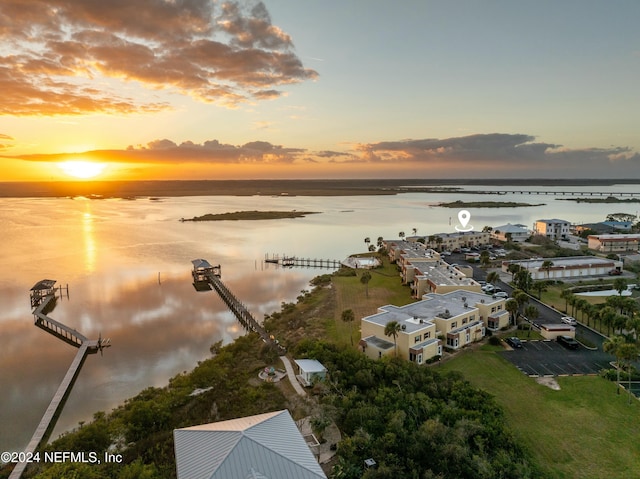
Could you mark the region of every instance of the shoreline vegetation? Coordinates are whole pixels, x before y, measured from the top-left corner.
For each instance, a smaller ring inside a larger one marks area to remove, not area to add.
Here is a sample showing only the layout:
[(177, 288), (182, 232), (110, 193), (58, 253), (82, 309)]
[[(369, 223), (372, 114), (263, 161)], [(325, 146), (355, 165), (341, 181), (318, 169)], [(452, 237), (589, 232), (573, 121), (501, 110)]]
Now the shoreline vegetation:
[[(282, 341), (292, 357), (316, 358), (330, 369), (329, 381), (309, 387), (307, 399), (299, 398), (286, 379), (277, 383), (258, 381), (257, 374), (267, 366), (282, 367), (277, 353), (252, 332), (223, 347), (220, 342), (211, 346), (212, 357), (203, 359), (191, 372), (182, 372), (169, 380), (167, 386), (147, 388), (109, 413), (96, 412), (92, 421), (82, 424), (45, 447), (47, 451), (72, 450), (122, 453), (125, 461), (119, 465), (70, 463), (31, 465), (29, 478), (38, 479), (72, 476), (96, 479), (123, 479), (127, 478), (172, 479), (176, 478), (172, 430), (176, 428), (262, 413), (287, 407), (296, 421), (308, 416), (318, 438), (327, 427), (338, 428), (343, 438), (335, 445), (338, 455), (323, 467), (329, 478), (419, 477), (440, 478), (508, 477), (523, 479), (621, 477), (634, 467), (639, 433), (621, 424), (636, 424), (640, 412), (614, 394), (610, 383), (601, 377), (562, 378), (560, 392), (535, 383), (500, 357), (491, 346), (470, 347), (430, 367), (392, 358), (372, 361), (356, 349), (351, 340), (359, 340), (359, 331), (342, 314), (351, 309), (357, 318), (375, 313), (380, 304), (406, 304), (412, 301), (409, 289), (399, 281), (396, 266), (385, 257), (381, 267), (372, 270), (366, 296), (359, 272), (341, 268), (334, 273), (318, 275), (293, 303), (282, 303), (280, 310), (264, 317), (263, 326)], [(362, 461), (374, 456), (380, 468), (363, 472)], [(590, 474), (584, 474), (581, 465), (590, 460)], [(10, 466), (0, 467), (0, 477), (7, 477)], [(611, 448), (598, 447), (601, 436)], [(578, 431), (589, 433), (588, 446)], [(618, 439), (616, 431), (622, 427), (625, 435)], [(562, 427), (558, 427), (557, 417), (563, 417)]]
[(515, 202), (507, 202), (485, 201), (474, 201), (468, 202), (457, 200), (457, 201), (445, 203), (440, 203), (434, 206), (449, 208), (471, 207), (476, 208), (505, 208), (526, 207), (543, 206), (546, 204), (535, 204)]
[(129, 181), (65, 181), (43, 182), (0, 182), (0, 197), (63, 197), (114, 198), (133, 199), (141, 197), (218, 196), (331, 196), (388, 195), (423, 192), (492, 194), (490, 187), (481, 192), (460, 190), (459, 186), (497, 186), (513, 188), (529, 186), (591, 186), (595, 188), (620, 184), (640, 184), (640, 179), (568, 179), (564, 180), (552, 179), (343, 179), (337, 180), (315, 179), (313, 180), (213, 180)]
[(291, 218), (298, 218), (313, 214), (318, 214), (321, 212), (294, 211), (261, 211), (253, 210), (251, 211), (240, 211), (217, 214), (207, 214), (189, 219), (181, 218), (181, 222), (215, 221), (238, 220), (265, 220)]

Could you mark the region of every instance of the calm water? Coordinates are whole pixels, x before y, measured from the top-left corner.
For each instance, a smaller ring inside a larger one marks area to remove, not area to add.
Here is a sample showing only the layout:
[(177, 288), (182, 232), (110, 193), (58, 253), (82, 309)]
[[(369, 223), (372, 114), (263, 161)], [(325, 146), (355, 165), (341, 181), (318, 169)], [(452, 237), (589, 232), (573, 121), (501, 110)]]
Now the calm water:
[[(220, 339), (227, 342), (244, 333), (214, 292), (198, 293), (191, 286), (190, 260), (201, 257), (222, 265), (223, 280), (258, 318), (279, 308), (280, 302), (293, 300), (319, 270), (290, 270), (262, 269), (264, 254), (285, 253), (304, 257), (340, 259), (365, 249), (364, 238), (396, 238), (400, 230), (409, 235), (415, 227), (420, 235), (452, 231), (457, 222), (457, 211), (433, 206), (441, 201), (473, 200), (515, 201), (547, 204), (539, 207), (508, 209), (471, 209), (471, 224), (480, 229), (485, 225), (497, 226), (509, 222), (530, 225), (538, 218), (555, 217), (575, 222), (601, 221), (610, 212), (636, 213), (639, 205), (594, 205), (555, 200), (551, 197), (520, 195), (497, 196), (412, 193), (394, 196), (340, 197), (205, 197), (165, 198), (161, 200), (0, 199), (0, 227), (2, 246), (0, 258), (0, 450), (19, 450), (25, 446), (77, 350), (33, 326), (27, 290), (38, 280), (48, 278), (69, 285), (70, 297), (61, 301), (50, 316), (95, 339), (99, 334), (111, 338), (113, 347), (87, 359), (52, 437), (88, 419), (97, 410), (109, 410), (147, 386), (163, 386), (169, 377), (189, 369), (209, 354), (209, 346)], [(321, 213), (304, 218), (266, 221), (181, 223), (178, 218), (212, 213), (253, 209), (307, 210)], [(639, 185), (617, 185), (606, 191), (639, 191)]]

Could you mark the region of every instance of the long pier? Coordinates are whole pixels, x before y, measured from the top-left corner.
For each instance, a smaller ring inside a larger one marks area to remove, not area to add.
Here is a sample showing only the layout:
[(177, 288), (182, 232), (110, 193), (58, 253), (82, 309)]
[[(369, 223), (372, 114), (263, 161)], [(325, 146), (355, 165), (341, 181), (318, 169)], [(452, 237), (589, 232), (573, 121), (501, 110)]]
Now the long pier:
[(252, 331), (258, 333), (264, 342), (271, 345), (277, 349), (280, 355), (286, 354), (286, 348), (279, 344), (279, 341), (267, 333), (260, 323), (256, 320), (248, 309), (242, 302), (237, 299), (221, 280), (221, 269), (219, 265), (215, 266), (210, 266), (206, 260), (199, 259), (192, 261), (194, 268), (192, 273), (194, 280), (194, 287), (199, 291), (205, 290), (198, 283), (206, 283), (210, 290), (212, 287), (218, 294), (238, 320), (245, 330)]
[(530, 195), (540, 195), (582, 197), (625, 197), (629, 198), (634, 197), (640, 197), (640, 191), (634, 192), (599, 192), (593, 191), (589, 192), (579, 191), (559, 191), (537, 190), (531, 190), (517, 189), (515, 190), (460, 190), (452, 191), (452, 193), (461, 194), (503, 195), (511, 194)]
[[(52, 280), (41, 280), (31, 290), (31, 304), (33, 311), (35, 325), (67, 343), (79, 349), (65, 375), (24, 451), (28, 457), (36, 451), (42, 442), (46, 440), (51, 433), (77, 378), (87, 355), (96, 353), (106, 347), (110, 347), (110, 340), (105, 340), (101, 338), (97, 340), (90, 340), (77, 331), (49, 317), (47, 313), (51, 311), (55, 305), (56, 299), (56, 290), (53, 286), (56, 282)], [(28, 463), (24, 462), (17, 462), (8, 479), (20, 479)]]
[(295, 267), (317, 268), (332, 269), (338, 269), (342, 266), (341, 261), (330, 259), (323, 259), (301, 258), (293, 256), (283, 256), (275, 255), (271, 256), (265, 255), (265, 260), (263, 261), (267, 264), (274, 264), (280, 267), (290, 268)]

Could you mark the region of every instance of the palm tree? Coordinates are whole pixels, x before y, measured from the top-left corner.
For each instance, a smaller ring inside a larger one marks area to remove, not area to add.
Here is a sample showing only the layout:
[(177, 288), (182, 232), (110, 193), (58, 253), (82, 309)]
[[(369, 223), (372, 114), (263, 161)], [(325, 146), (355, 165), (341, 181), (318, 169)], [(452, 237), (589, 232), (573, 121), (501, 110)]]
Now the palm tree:
[(487, 283), (494, 284), (500, 280), (500, 276), (498, 272), (494, 271), (490, 271), (492, 272), (488, 273), (486, 279)]
[(400, 231), (398, 235), (399, 235), (399, 237), (401, 240), (404, 239), (405, 235), (404, 231)]
[(518, 288), (528, 292), (532, 285), (532, 278), (530, 272), (525, 269), (520, 269), (514, 276), (514, 282)]
[(342, 321), (348, 323), (349, 325), (350, 334), (351, 346), (353, 346), (352, 324), (355, 319), (355, 315), (352, 309), (348, 309), (343, 311), (341, 317)]
[(585, 299), (581, 298), (577, 300), (575, 305), (577, 310), (578, 309), (581, 313), (581, 319), (584, 323), (584, 315), (586, 308), (591, 304)]
[(525, 317), (529, 320), (530, 324), (528, 332), (528, 336), (530, 336), (532, 327), (533, 325), (533, 321), (538, 318), (539, 314), (539, 312), (536, 306), (532, 305), (528, 305), (525, 309)]
[(519, 265), (514, 263), (510, 263), (507, 268), (507, 271), (512, 274), (512, 281), (513, 281), (515, 273), (516, 273), (522, 269), (523, 268)]
[(633, 364), (632, 366), (633, 361), (637, 359), (638, 355), (638, 346), (633, 343), (626, 342), (618, 347), (620, 359), (621, 358), (627, 366), (628, 378), (628, 390), (629, 404), (631, 404), (631, 379)]
[(619, 388), (620, 384), (620, 372), (621, 362), (620, 347), (626, 342), (622, 336), (614, 336), (603, 343), (603, 351), (613, 354), (616, 358), (617, 380), (617, 394), (620, 394)]
[(619, 296), (622, 296), (622, 292), (628, 289), (628, 281), (624, 278), (616, 278), (613, 284), (613, 288), (618, 292)]
[(364, 240), (364, 241), (367, 246), (368, 247), (370, 243), (370, 241), (371, 241), (369, 237), (366, 237)]
[(548, 280), (549, 278), (549, 273), (551, 268), (554, 264), (553, 261), (549, 260), (544, 260), (540, 268), (541, 270), (546, 271), (546, 274)]
[(519, 310), (519, 305), (518, 303), (515, 299), (511, 298), (505, 302), (505, 308), (510, 314), (510, 323), (516, 324), (517, 322), (517, 314)]
[(415, 228), (412, 228), (412, 234), (414, 237), (417, 233), (417, 228), (413, 227)]
[(513, 292), (512, 296), (514, 300), (518, 303), (518, 308), (519, 312), (523, 311), (524, 305), (528, 303), (529, 301), (529, 296), (525, 292), (520, 290), (517, 290)]
[(600, 310), (599, 314), (600, 320), (606, 324), (608, 329), (607, 334), (609, 337), (610, 333), (611, 327), (614, 321), (616, 315), (616, 311), (610, 306), (605, 306)]
[(384, 240), (382, 236), (379, 236), (377, 239), (377, 245), (379, 248), (382, 247), (383, 243), (383, 239)]
[(441, 251), (441, 246), (443, 242), (444, 241), (442, 237), (438, 236), (436, 238), (436, 243), (438, 251)]
[(563, 289), (560, 296), (563, 299), (565, 299), (565, 312), (568, 312), (568, 299), (574, 294), (568, 289)]
[(361, 275), (360, 280), (360, 282), (365, 285), (366, 289), (366, 296), (368, 299), (368, 284), (372, 277), (370, 273), (367, 271), (366, 271)]
[(483, 267), (484, 266), (488, 266), (490, 262), (490, 255), (488, 251), (487, 250), (483, 250), (480, 254), (480, 261)]
[(384, 332), (385, 336), (389, 336), (393, 337), (394, 345), (394, 352), (397, 357), (397, 346), (396, 342), (398, 334), (401, 330), (401, 324), (396, 321), (391, 321), (385, 325)]

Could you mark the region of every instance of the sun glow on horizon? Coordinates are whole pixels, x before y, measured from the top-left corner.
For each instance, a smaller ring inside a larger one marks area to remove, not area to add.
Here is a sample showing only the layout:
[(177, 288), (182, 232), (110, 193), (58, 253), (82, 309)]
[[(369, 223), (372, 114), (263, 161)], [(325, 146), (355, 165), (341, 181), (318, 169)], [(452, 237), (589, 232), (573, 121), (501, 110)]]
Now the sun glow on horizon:
[(67, 161), (56, 164), (66, 175), (81, 179), (88, 179), (96, 177), (102, 173), (107, 165), (103, 163), (99, 163), (87, 161)]

